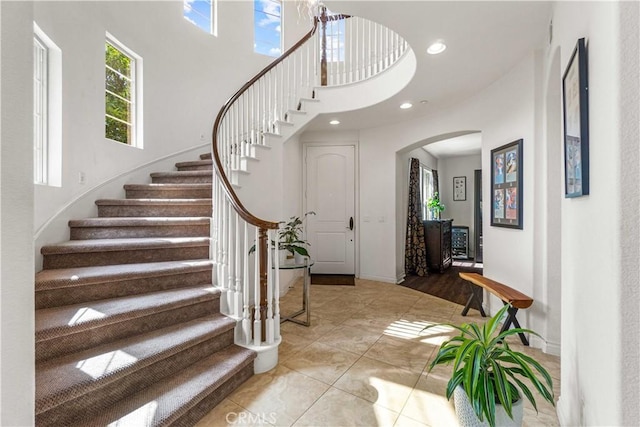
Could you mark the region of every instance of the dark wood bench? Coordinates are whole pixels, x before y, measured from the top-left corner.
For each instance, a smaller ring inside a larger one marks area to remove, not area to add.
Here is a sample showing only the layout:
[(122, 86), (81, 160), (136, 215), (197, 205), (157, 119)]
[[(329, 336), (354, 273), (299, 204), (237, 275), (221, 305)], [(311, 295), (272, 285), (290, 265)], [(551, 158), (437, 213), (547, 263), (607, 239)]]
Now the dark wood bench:
[[(518, 309), (526, 309), (532, 305), (533, 299), (522, 293), (508, 286), (485, 277), (481, 274), (460, 272), (459, 277), (468, 282), (471, 290), (471, 295), (461, 314), (466, 316), (474, 300), (479, 307), (480, 314), (484, 317), (486, 316), (481, 303), (477, 298), (473, 289), (473, 285), (479, 286), (501, 299), (505, 305), (510, 303), (511, 307), (507, 310), (509, 314), (502, 327), (501, 333), (509, 329), (512, 324), (517, 328), (521, 328), (516, 316)], [(518, 333), (523, 344), (528, 346), (529, 342), (523, 333)]]

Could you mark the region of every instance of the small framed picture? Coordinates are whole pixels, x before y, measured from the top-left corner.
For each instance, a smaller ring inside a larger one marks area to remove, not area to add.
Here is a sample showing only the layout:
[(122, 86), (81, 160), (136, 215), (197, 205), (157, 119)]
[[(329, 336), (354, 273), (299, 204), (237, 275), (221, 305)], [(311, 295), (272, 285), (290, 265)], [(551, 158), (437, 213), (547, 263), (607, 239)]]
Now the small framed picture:
[(523, 140), (521, 139), (491, 150), (491, 226), (523, 229), (522, 208), (523, 169), (522, 164)]
[(459, 177), (453, 177), (453, 201), (466, 201), (466, 176)]
[(564, 133), (565, 197), (571, 198), (589, 195), (589, 140), (587, 54), (585, 44), (585, 39), (581, 37), (578, 41), (563, 77), (563, 99)]

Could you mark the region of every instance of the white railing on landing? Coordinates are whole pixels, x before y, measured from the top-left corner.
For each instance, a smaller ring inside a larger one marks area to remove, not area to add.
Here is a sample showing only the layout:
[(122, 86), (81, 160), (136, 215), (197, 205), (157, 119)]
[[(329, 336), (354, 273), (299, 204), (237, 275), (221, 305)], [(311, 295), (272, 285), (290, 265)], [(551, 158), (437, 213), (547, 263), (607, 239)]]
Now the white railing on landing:
[[(222, 290), (221, 307), (222, 312), (237, 319), (236, 343), (258, 349), (275, 347), (277, 360), (277, 346), (280, 340), (279, 287), (279, 269), (273, 267), (274, 248), (278, 248), (278, 223), (257, 218), (243, 206), (232, 185), (232, 173), (242, 168), (245, 160), (256, 157), (256, 145), (267, 145), (267, 136), (281, 133), (281, 127), (291, 125), (288, 118), (302, 110), (303, 103), (315, 97), (315, 88), (323, 86), (336, 86), (360, 82), (381, 73), (399, 60), (408, 49), (408, 45), (404, 39), (387, 28), (364, 19), (342, 15), (328, 15), (325, 10), (314, 20), (314, 27), (300, 41), (247, 83), (230, 98), (220, 111), (215, 121), (213, 133), (213, 157), (215, 170), (213, 188), (212, 256), (216, 265), (216, 284)], [(263, 367), (256, 366), (256, 371), (268, 370), (272, 367), (266, 362)]]

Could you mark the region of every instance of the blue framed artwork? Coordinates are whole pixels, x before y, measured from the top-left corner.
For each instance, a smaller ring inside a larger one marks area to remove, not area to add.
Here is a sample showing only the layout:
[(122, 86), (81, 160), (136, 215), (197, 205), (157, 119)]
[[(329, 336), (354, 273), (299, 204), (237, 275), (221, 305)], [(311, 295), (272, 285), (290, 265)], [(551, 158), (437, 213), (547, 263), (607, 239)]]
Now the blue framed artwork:
[(572, 198), (589, 195), (589, 140), (587, 55), (585, 43), (585, 39), (581, 37), (578, 41), (563, 77), (564, 152), (565, 178), (565, 198)]
[(523, 147), (523, 140), (521, 139), (491, 150), (491, 226), (504, 227), (508, 228), (523, 229)]

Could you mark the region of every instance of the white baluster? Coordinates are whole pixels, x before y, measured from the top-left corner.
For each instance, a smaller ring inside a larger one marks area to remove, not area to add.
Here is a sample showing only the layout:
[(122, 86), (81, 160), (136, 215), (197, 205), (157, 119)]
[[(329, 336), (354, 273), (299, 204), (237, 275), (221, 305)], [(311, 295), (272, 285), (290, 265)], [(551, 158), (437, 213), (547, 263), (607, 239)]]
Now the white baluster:
[(235, 269), (236, 255), (235, 244), (236, 244), (234, 227), (235, 223), (235, 211), (229, 203), (228, 210), (228, 225), (227, 229), (228, 233), (227, 235), (228, 243), (228, 272), (227, 270), (228, 278), (228, 290), (226, 298), (229, 311), (229, 314), (233, 316), (238, 315), (234, 311), (234, 295), (236, 291), (235, 286)]
[(274, 234), (273, 232), (274, 238), (273, 265), (276, 267), (272, 269), (275, 278), (273, 286), (274, 292), (274, 312), (273, 316), (274, 334), (274, 339), (277, 340), (280, 338), (280, 309), (279, 305), (280, 293), (280, 286), (278, 250), (279, 246), (279, 230), (275, 230)]
[[(249, 301), (250, 290), (249, 265), (249, 257), (245, 251), (245, 255), (243, 259), (243, 277), (244, 279), (242, 288), (243, 304), (243, 311), (242, 330), (245, 344), (250, 344), (251, 338), (251, 311)], [(243, 220), (244, 228), (244, 247), (245, 249), (249, 247), (249, 243), (248, 238), (249, 234), (248, 223)]]
[(242, 285), (243, 273), (242, 269), (244, 264), (243, 261), (247, 256), (247, 248), (242, 237), (241, 220), (238, 214), (234, 209), (235, 227), (235, 231), (236, 253), (234, 265), (235, 269), (235, 280), (233, 304), (233, 310), (236, 317), (240, 316), (242, 312)]
[(273, 238), (273, 230), (269, 230), (267, 234), (267, 300), (267, 309), (265, 327), (266, 325), (266, 340), (267, 344), (273, 344), (274, 340), (273, 308), (273, 267), (273, 247), (271, 243)]
[(262, 332), (261, 327), (260, 302), (260, 258), (262, 250), (259, 239), (259, 230), (256, 226), (255, 240), (256, 244), (255, 259), (255, 272), (254, 295), (254, 305), (255, 307), (254, 311), (253, 334), (253, 339), (254, 345), (259, 346), (261, 343), (261, 336)]

